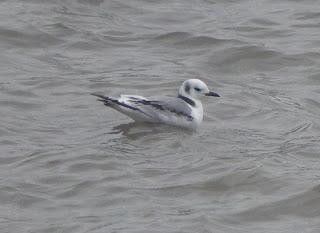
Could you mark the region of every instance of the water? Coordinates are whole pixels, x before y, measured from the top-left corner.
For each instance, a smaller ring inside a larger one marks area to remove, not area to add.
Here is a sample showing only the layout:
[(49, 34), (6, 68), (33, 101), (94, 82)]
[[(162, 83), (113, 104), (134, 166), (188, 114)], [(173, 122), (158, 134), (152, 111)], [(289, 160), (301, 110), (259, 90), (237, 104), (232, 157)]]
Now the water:
[[(85, 0), (50, 1), (30, 0), (1, 0), (0, 5), (0, 109), (0, 143), (1, 147), (0, 164), (0, 232), (60, 233), (83, 232), (171, 232), (249, 232), (320, 233), (320, 162), (319, 158), (320, 144), (320, 90), (320, 6), (318, 1), (270, 0), (254, 1), (188, 0), (163, 1)], [(128, 118), (102, 106), (89, 92), (102, 92), (110, 94), (125, 93), (151, 95), (174, 95), (182, 82), (190, 78), (200, 78), (223, 97), (204, 99), (205, 115), (202, 127), (195, 133), (166, 126), (133, 125)]]

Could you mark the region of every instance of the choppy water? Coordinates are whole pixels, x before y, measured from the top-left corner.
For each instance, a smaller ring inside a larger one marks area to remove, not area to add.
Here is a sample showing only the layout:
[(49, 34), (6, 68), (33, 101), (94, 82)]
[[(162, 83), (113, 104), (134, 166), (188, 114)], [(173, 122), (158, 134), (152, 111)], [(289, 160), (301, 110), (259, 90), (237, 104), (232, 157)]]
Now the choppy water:
[[(320, 6), (317, 0), (238, 0), (177, 0), (171, 1), (131, 0), (69, 0), (65, 1), (21, 0), (1, 0), (0, 5), (0, 146), (0, 226), (1, 232), (59, 233), (66, 232), (114, 232), (189, 232), (249, 232), (320, 233), (320, 88)], [(88, 93), (97, 91), (111, 94), (128, 93), (150, 95), (158, 94), (174, 95), (181, 82), (189, 78), (201, 78), (214, 90), (223, 96), (219, 99), (204, 99), (205, 118), (201, 129), (194, 133), (164, 126), (148, 126), (131, 124), (129, 119), (97, 103)]]

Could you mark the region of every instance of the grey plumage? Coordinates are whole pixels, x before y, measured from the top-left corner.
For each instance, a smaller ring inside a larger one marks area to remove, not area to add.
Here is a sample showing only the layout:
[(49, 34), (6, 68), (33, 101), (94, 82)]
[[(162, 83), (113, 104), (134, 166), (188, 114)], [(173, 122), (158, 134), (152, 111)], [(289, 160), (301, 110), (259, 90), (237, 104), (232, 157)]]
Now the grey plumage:
[(192, 118), (191, 114), (192, 110), (188, 104), (189, 103), (187, 103), (181, 99), (176, 97), (166, 97), (160, 96), (162, 97), (152, 97), (148, 99), (132, 99), (130, 102), (134, 103), (136, 107), (140, 109), (144, 112), (150, 113), (154, 113), (159, 114), (159, 111), (163, 111), (163, 113), (168, 112), (176, 114), (179, 116), (183, 116), (184, 117), (188, 119), (186, 120), (192, 120)]
[(169, 97), (165, 96), (145, 98), (143, 97), (131, 95), (121, 95), (118, 97), (110, 97), (95, 93), (91, 94), (99, 98), (98, 101), (102, 101), (105, 105), (113, 108), (123, 112), (127, 110), (128, 111), (140, 112), (146, 118), (154, 119), (159, 118), (159, 122), (162, 113), (164, 115), (173, 113), (179, 117), (184, 117), (188, 121), (192, 121), (193, 117), (191, 115), (192, 110), (188, 103), (181, 99), (176, 97)]

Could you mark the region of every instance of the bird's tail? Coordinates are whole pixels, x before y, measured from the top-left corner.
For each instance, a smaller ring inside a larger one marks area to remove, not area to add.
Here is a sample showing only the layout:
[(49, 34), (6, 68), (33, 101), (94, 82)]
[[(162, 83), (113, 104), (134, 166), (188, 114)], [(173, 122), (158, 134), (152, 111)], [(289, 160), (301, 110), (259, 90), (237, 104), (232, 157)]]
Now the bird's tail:
[(94, 93), (90, 93), (90, 94), (99, 98), (99, 99), (96, 100), (100, 101), (104, 103), (104, 105), (109, 106), (110, 106), (110, 105), (112, 101), (112, 99), (110, 97), (102, 95), (103, 94)]

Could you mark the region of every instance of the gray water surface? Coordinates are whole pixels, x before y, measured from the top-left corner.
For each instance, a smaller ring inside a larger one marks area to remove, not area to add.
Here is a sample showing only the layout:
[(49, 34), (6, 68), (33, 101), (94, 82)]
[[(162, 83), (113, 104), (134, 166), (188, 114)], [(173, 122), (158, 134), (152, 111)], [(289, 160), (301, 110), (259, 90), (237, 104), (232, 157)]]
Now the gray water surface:
[[(320, 3), (315, 0), (260, 0), (176, 0), (172, 1), (130, 0), (1, 0), (0, 5), (0, 194), (0, 231), (6, 233), (72, 233), (141, 232), (182, 233), (220, 233), (247, 232), (316, 233), (320, 232), (320, 54)], [(193, 132), (167, 126), (136, 125), (126, 117), (105, 107), (91, 96), (89, 92), (101, 92), (112, 95), (123, 93), (150, 95), (175, 95), (180, 84), (188, 78), (200, 78), (223, 97), (204, 99), (205, 116), (201, 129)]]

